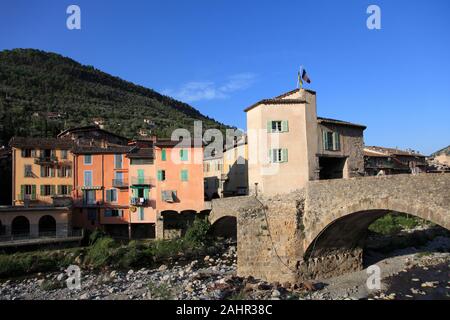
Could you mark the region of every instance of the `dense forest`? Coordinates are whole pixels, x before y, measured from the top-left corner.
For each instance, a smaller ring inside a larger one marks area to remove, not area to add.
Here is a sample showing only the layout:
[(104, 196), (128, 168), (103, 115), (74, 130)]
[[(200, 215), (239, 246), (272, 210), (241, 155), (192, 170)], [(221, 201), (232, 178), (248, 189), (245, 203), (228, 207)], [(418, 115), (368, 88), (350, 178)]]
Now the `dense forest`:
[(217, 128), (223, 131), (226, 126), (204, 115), (189, 105), (158, 93), (152, 90), (123, 80), (100, 71), (91, 66), (84, 66), (73, 60), (57, 54), (31, 49), (17, 49), (0, 51), (0, 146), (6, 144), (12, 136), (54, 136), (64, 129), (77, 126), (93, 124), (95, 122), (103, 124), (105, 129), (133, 139), (140, 134), (155, 134), (162, 137), (169, 137), (173, 129), (182, 127), (192, 131), (193, 120), (202, 120), (204, 129)]

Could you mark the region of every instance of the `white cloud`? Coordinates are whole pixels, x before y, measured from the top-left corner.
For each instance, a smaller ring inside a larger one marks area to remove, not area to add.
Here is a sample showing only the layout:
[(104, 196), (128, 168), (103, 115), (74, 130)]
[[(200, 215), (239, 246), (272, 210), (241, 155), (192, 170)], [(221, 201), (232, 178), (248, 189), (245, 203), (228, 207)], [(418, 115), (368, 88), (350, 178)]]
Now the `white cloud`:
[(226, 99), (234, 92), (247, 89), (256, 81), (256, 75), (252, 73), (239, 73), (241, 74), (236, 74), (229, 77), (221, 84), (217, 84), (212, 81), (194, 81), (183, 84), (180, 88), (176, 90), (170, 89), (164, 90), (164, 94), (186, 102), (192, 102), (206, 100)]

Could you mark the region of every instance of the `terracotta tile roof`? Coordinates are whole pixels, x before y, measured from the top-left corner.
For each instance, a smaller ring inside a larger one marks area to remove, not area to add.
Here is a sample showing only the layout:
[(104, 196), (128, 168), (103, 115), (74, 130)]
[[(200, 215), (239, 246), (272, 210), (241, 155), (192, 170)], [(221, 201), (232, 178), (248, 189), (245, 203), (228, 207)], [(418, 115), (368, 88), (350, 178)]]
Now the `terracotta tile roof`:
[(156, 140), (155, 146), (162, 147), (173, 147), (177, 146), (184, 147), (188, 147), (203, 146), (204, 144), (202, 140), (195, 139), (191, 139), (190, 144), (186, 141), (185, 140), (179, 141), (173, 140), (166, 138), (161, 138)]
[(344, 121), (340, 120), (333, 119), (320, 117), (317, 117), (318, 123), (325, 123), (338, 125), (345, 126), (349, 126), (362, 128), (363, 130), (367, 128), (366, 126), (349, 122)]
[(63, 149), (68, 150), (73, 147), (73, 143), (70, 139), (47, 138), (20, 137), (14, 137), (10, 139), (9, 146), (19, 148), (42, 149)]
[(127, 157), (130, 158), (137, 158), (154, 159), (154, 149), (152, 148), (146, 148), (148, 147), (142, 148), (138, 147), (134, 147), (128, 152)]
[(124, 154), (128, 153), (131, 149), (133, 147), (127, 146), (120, 146), (115, 146), (102, 147), (96, 146), (75, 146), (72, 151), (75, 154)]
[(389, 148), (376, 146), (365, 146), (364, 151), (380, 153), (384, 153), (388, 156), (408, 156), (425, 157), (425, 156), (417, 152), (413, 151), (402, 150), (393, 148)]
[(307, 102), (306, 100), (302, 99), (280, 99), (274, 98), (276, 99), (264, 99), (252, 105), (244, 110), (246, 112), (262, 104), (306, 104)]

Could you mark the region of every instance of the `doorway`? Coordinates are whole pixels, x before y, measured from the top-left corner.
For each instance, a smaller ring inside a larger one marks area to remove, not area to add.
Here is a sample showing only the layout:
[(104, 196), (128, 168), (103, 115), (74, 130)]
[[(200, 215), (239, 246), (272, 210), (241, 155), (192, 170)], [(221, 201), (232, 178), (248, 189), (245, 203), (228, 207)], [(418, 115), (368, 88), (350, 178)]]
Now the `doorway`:
[(342, 179), (343, 177), (343, 172), (346, 160), (346, 158), (340, 157), (319, 157), (320, 174), (319, 176), (320, 180), (335, 179)]

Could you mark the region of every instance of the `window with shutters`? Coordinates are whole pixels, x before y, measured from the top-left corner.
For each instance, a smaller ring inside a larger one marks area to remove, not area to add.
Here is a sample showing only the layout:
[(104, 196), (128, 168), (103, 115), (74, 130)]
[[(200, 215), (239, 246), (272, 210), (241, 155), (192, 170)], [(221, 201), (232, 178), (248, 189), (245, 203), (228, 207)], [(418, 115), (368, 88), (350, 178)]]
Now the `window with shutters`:
[(188, 161), (188, 150), (182, 149), (180, 151), (180, 160), (183, 161)]
[(115, 169), (122, 169), (123, 165), (123, 155), (121, 154), (116, 154), (115, 157)]
[(41, 166), (41, 177), (55, 177), (55, 168), (47, 166)]
[(36, 153), (34, 149), (22, 149), (21, 152), (21, 156), (24, 158), (28, 158), (35, 157), (36, 155)]
[(69, 185), (58, 185), (58, 187), (57, 194), (60, 195), (70, 195), (71, 193), (71, 186)]
[(162, 149), (161, 152), (161, 159), (162, 161), (166, 161), (167, 159), (167, 153), (166, 149)]
[(61, 150), (61, 159), (66, 160), (68, 159), (68, 150)]
[(285, 121), (277, 120), (275, 121), (268, 121), (268, 123), (267, 128), (269, 133), (277, 133), (288, 132), (288, 121)]
[(107, 190), (106, 191), (106, 201), (110, 203), (118, 202), (117, 201), (117, 189), (109, 189)]
[(323, 133), (323, 146), (324, 150), (331, 151), (339, 151), (340, 149), (340, 134), (337, 132), (328, 131), (324, 130)]
[(275, 163), (280, 163), (287, 162), (288, 160), (288, 149), (271, 149), (269, 152), (269, 154), (270, 162)]
[(53, 185), (41, 185), (40, 188), (41, 188), (40, 192), (41, 196), (50, 196), (55, 194), (55, 186)]
[(33, 177), (32, 166), (33, 165), (24, 165), (24, 177)]
[(71, 177), (71, 167), (65, 166), (58, 168), (58, 177)]
[(166, 171), (164, 170), (158, 170), (157, 177), (158, 175), (158, 181), (165, 181), (166, 179)]

